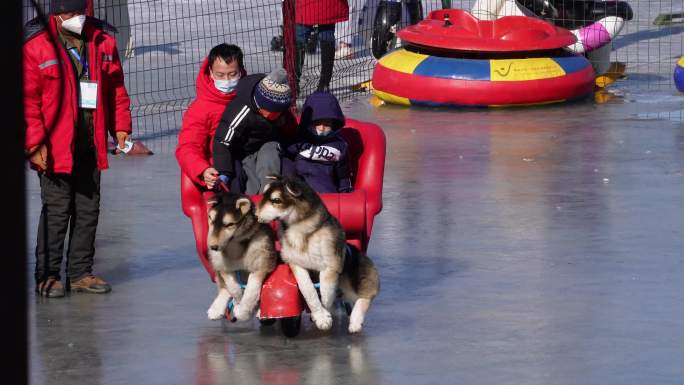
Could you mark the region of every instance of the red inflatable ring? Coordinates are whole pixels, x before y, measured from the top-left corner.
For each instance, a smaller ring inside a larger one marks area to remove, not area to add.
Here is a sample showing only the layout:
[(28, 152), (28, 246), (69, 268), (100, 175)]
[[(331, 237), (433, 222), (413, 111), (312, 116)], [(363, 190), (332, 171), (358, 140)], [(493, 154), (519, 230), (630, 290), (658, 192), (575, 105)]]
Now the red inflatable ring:
[(592, 91), (594, 82), (594, 72), (590, 63), (582, 56), (565, 51), (560, 48), (575, 43), (576, 37), (568, 31), (534, 18), (515, 16), (506, 17), (493, 21), (479, 20), (466, 11), (451, 9), (434, 11), (426, 19), (397, 33), (408, 46), (393, 51), (381, 58), (374, 69), (372, 84), (374, 92), (379, 98), (391, 103), (409, 105), (442, 106), (499, 106), (541, 104), (557, 102), (583, 97)]

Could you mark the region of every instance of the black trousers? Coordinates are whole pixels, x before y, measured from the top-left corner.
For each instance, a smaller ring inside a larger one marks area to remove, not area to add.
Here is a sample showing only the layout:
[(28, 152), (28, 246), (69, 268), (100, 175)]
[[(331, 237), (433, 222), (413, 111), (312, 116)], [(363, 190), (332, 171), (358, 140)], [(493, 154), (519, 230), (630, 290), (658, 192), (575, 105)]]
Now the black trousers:
[(67, 230), (69, 231), (69, 240), (67, 252), (66, 274), (72, 281), (92, 272), (95, 249), (94, 244), (99, 215), (100, 189), (100, 173), (92, 156), (85, 159), (76, 160), (71, 174), (39, 173), (41, 191), (42, 209), (37, 236), (35, 278), (37, 283), (51, 277), (59, 279), (64, 251), (64, 246)]

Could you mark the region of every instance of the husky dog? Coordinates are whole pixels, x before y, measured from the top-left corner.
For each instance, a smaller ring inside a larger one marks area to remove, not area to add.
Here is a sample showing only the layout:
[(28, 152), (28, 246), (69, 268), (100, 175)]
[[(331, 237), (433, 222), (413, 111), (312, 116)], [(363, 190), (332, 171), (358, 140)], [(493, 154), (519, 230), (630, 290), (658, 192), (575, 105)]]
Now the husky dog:
[[(249, 319), (259, 299), (262, 284), (266, 276), (275, 269), (277, 258), (275, 247), (275, 234), (269, 225), (258, 222), (254, 212), (253, 204), (247, 196), (229, 192), (217, 193), (208, 201), (209, 209), (208, 253), (211, 264), (216, 273), (218, 293), (207, 312), (209, 320), (219, 319), (223, 317), (228, 303), (232, 296), (237, 305), (233, 310), (234, 317), (241, 321)], [(236, 271), (247, 271), (249, 275), (244, 295), (236, 276)]]
[[(295, 276), (301, 292), (311, 312), (312, 319), (319, 329), (326, 330), (331, 328), (332, 322), (330, 311), (333, 307), (338, 284), (346, 301), (354, 305), (350, 315), (349, 332), (354, 333), (361, 331), (365, 315), (373, 299), (379, 291), (379, 279), (377, 271), (369, 257), (357, 250), (345, 255), (347, 247), (344, 230), (336, 218), (331, 215), (316, 192), (304, 182), (294, 177), (271, 177), (275, 180), (266, 186), (262, 201), (258, 204), (257, 215), (260, 222), (269, 222), (276, 219), (281, 220), (280, 235), (282, 260), (289, 264)], [(309, 271), (319, 272), (321, 300), (320, 301), (312, 282)]]

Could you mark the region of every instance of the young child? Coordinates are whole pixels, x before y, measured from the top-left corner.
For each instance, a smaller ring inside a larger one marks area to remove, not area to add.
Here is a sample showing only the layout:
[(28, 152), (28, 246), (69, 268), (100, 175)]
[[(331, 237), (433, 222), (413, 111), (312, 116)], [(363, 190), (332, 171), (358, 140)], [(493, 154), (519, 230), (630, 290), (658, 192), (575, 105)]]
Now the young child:
[(297, 122), (288, 110), (292, 101), (286, 71), (278, 68), (267, 75), (261, 74), (251, 75), (241, 78), (237, 86), (235, 99), (226, 107), (216, 131), (213, 150), (213, 165), (224, 181), (241, 176), (237, 171), (234, 162), (238, 161), (246, 178), (244, 192), (251, 195), (261, 193), (263, 188), (269, 181), (266, 176), (280, 173), (279, 138), (289, 130), (294, 130)]
[(339, 130), (345, 125), (345, 119), (337, 99), (331, 93), (319, 91), (313, 93), (307, 98), (303, 107), (298, 136), (294, 143), (288, 146), (284, 152), (282, 163), (282, 175), (296, 175), (302, 178), (316, 191), (320, 193), (327, 193), (348, 192), (352, 191), (351, 174), (347, 142), (339, 134)]

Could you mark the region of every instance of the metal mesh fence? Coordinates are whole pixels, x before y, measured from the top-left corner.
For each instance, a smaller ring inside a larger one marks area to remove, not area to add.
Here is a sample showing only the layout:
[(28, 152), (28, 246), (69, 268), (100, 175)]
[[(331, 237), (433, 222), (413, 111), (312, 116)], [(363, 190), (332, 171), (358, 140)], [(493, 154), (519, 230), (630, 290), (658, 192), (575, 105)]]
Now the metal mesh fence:
[[(180, 127), (183, 113), (195, 95), (195, 80), (200, 63), (214, 45), (225, 42), (239, 45), (245, 53), (245, 65), (249, 73), (266, 72), (283, 65), (282, 29), (282, 2), (276, 0), (94, 0), (94, 15), (111, 23), (118, 29), (117, 40), (124, 66), (127, 87), (131, 97), (135, 131), (138, 138), (148, 138), (176, 134)], [(607, 49), (611, 61), (625, 64), (625, 77), (609, 87), (619, 93), (644, 97), (655, 92), (670, 95), (676, 93), (672, 79), (673, 68), (684, 50), (684, 0), (629, 0), (633, 15)], [(373, 26), (380, 9), (393, 2), (377, 0), (349, 0), (349, 20), (335, 24), (334, 35), (336, 49), (330, 90), (342, 100), (369, 92), (367, 88), (359, 87), (370, 79), (376, 61), (372, 53)], [(392, 31), (402, 28), (411, 22), (412, 8), (417, 2), (424, 17), (433, 10), (448, 6), (470, 10), (474, 7), (488, 7), (500, 16), (514, 9), (573, 28), (588, 25), (598, 20), (603, 2), (556, 0), (499, 0), (421, 1), (402, 0), (392, 7), (402, 10)], [(321, 77), (322, 31), (315, 28), (306, 36), (305, 53), (301, 71), (299, 100), (315, 90)], [(26, 21), (34, 17), (34, 10), (28, 0), (24, 0)], [(320, 7), (324, 2), (310, 0), (314, 14), (328, 10)], [(681, 121), (681, 101), (667, 115), (678, 114)], [(579, 11), (589, 3), (595, 3), (593, 7)], [(176, 141), (167, 141), (170, 150)]]
[[(249, 73), (267, 72), (278, 66), (282, 66), (282, 52), (270, 50), (270, 39), (280, 33), (281, 2), (277, 0), (244, 1), (188, 0), (94, 0), (94, 16), (107, 21), (117, 29), (117, 43), (125, 73), (126, 86), (131, 98), (131, 107), (135, 136), (140, 140), (176, 134), (180, 128), (184, 111), (195, 96), (195, 82), (200, 64), (213, 46), (226, 42), (240, 45), (245, 55), (245, 66)], [(154, 151), (173, 151), (176, 142), (171, 140), (154, 143)], [(36, 15), (29, 0), (25, 0), (24, 20), (28, 21)], [(48, 6), (47, 2), (41, 2), (41, 6)]]

